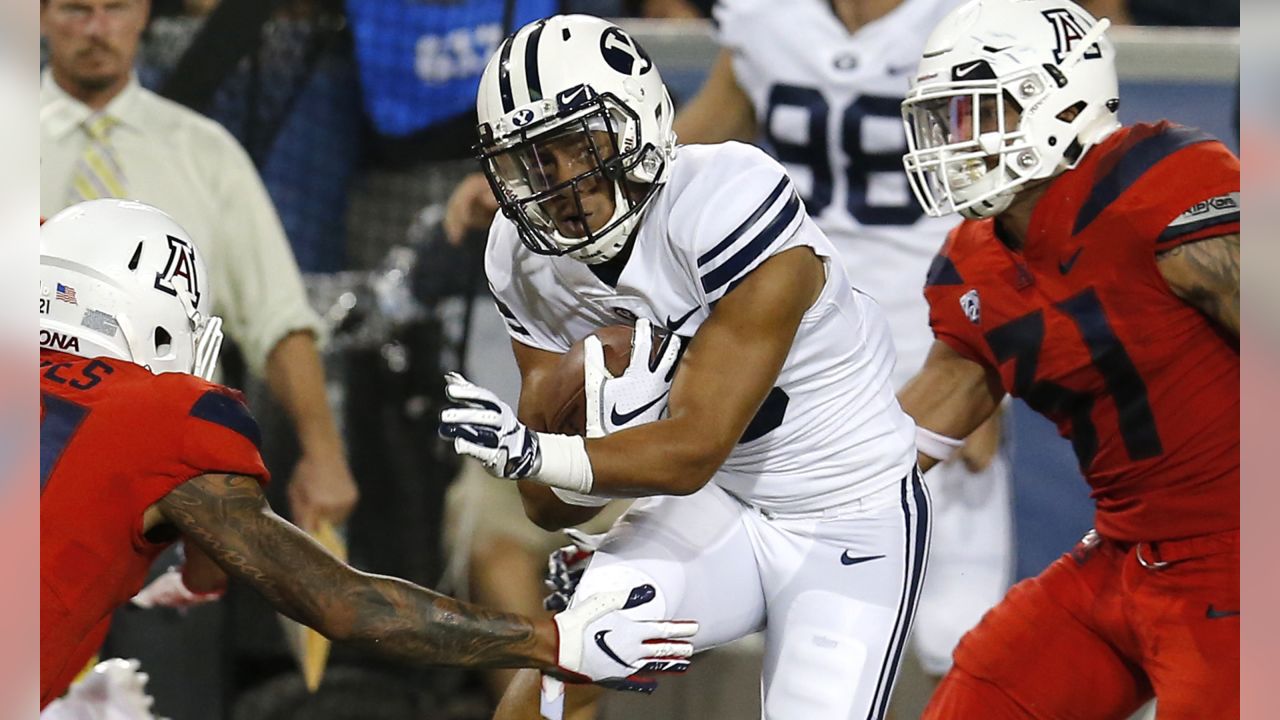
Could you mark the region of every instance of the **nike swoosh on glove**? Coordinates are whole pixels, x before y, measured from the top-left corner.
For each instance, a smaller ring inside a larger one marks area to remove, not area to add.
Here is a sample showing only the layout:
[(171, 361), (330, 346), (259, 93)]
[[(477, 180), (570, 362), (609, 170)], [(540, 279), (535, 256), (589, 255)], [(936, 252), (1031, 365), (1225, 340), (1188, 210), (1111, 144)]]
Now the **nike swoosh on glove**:
[(673, 333), (663, 336), (657, 358), (651, 361), (653, 346), (652, 324), (649, 320), (640, 318), (633, 329), (630, 362), (622, 375), (616, 378), (611, 375), (605, 363), (603, 347), (598, 337), (594, 335), (587, 337), (584, 343), (584, 388), (586, 397), (587, 437), (600, 437), (626, 427), (647, 423), (660, 419), (667, 409), (667, 399), (677, 363), (681, 354), (681, 339)]
[(441, 412), (439, 430), (440, 436), (453, 441), (454, 452), (477, 459), (492, 476), (513, 480), (524, 478), (537, 472), (541, 466), (541, 455), (537, 434), (518, 421), (514, 411), (492, 392), (468, 381), (460, 373), (446, 373), (446, 395), (454, 404)]
[(697, 631), (698, 623), (690, 621), (660, 620), (635, 621), (618, 612), (651, 602), (656, 596), (655, 587), (645, 584), (632, 589), (598, 593), (585, 598), (570, 609), (555, 616), (559, 637), (558, 662), (562, 678), (571, 682), (593, 682), (615, 689), (649, 693), (656, 689), (657, 681), (647, 675), (651, 673), (680, 673), (686, 671), (694, 648), (689, 640)]

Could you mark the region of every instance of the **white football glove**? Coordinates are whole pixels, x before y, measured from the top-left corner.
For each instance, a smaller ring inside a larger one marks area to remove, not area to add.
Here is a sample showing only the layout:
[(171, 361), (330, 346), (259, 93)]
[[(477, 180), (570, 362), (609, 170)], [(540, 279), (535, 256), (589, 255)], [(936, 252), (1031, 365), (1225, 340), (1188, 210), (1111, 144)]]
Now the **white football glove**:
[(99, 662), (89, 674), (72, 685), (67, 694), (47, 706), (40, 716), (41, 720), (155, 720), (150, 710), (153, 700), (145, 691), (148, 675), (139, 671), (140, 661), (114, 658)]
[(193, 592), (186, 586), (179, 568), (171, 566), (167, 571), (159, 576), (140, 591), (131, 600), (132, 604), (141, 608), (148, 609), (157, 607), (172, 608), (181, 610), (220, 599), (225, 592), (199, 593)]
[(439, 433), (443, 438), (452, 440), (455, 452), (478, 459), (490, 474), (496, 477), (514, 480), (524, 478), (538, 471), (541, 466), (541, 453), (537, 435), (518, 420), (514, 411), (493, 393), (468, 381), (460, 373), (446, 373), (446, 396), (456, 404), (441, 411)]
[(629, 619), (619, 611), (639, 606), (652, 601), (657, 596), (654, 587), (646, 584), (631, 589), (597, 593), (585, 598), (570, 609), (554, 616), (559, 635), (558, 662), (563, 678), (570, 681), (593, 682), (616, 689), (650, 692), (656, 687), (656, 680), (649, 677), (637, 677), (637, 673), (677, 673), (686, 671), (694, 648), (688, 639), (697, 632), (698, 623), (690, 621), (638, 621)]
[(606, 367), (602, 342), (594, 335), (585, 338), (584, 353), (587, 437), (601, 437), (622, 428), (659, 420), (667, 408), (667, 399), (676, 365), (680, 357), (681, 339), (673, 333), (665, 335), (656, 360), (650, 363), (653, 338), (650, 320), (640, 318), (633, 329), (630, 362), (622, 375), (615, 379)]

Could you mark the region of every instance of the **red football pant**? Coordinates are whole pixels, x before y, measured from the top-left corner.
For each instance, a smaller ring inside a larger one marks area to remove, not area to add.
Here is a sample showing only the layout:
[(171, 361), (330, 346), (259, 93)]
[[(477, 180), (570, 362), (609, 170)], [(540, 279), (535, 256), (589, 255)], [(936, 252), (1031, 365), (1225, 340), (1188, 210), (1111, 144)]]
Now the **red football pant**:
[[(1127, 546), (1088, 538), (1036, 577), (1017, 584), (956, 647), (953, 669), (945, 676), (921, 720), (1124, 720), (1155, 694), (1160, 720), (1239, 718), (1239, 532), (1235, 531), (1156, 545)], [(1156, 568), (1144, 567), (1142, 561), (1169, 564)]]

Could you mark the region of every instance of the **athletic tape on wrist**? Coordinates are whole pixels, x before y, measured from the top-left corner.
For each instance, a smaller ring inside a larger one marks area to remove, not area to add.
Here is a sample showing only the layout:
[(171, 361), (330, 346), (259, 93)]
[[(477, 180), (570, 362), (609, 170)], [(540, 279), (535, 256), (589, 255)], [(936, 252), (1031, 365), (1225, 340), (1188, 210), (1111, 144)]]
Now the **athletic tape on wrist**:
[(538, 433), (538, 439), (542, 457), (540, 470), (529, 479), (554, 488), (558, 488), (587, 496), (593, 487), (593, 474), (583, 437), (546, 433)]

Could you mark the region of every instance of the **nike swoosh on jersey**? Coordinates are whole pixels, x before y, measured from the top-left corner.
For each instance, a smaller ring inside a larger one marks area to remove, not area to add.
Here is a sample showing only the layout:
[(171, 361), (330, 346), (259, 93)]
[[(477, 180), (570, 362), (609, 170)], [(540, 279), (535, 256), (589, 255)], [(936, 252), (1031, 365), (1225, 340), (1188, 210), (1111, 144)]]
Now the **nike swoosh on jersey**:
[(610, 416), (611, 423), (616, 426), (620, 426), (624, 425), (655, 405), (666, 397), (666, 392), (651, 401), (639, 407), (632, 411), (624, 413), (620, 413), (616, 405), (611, 409)]
[(1059, 266), (1060, 274), (1065, 275), (1069, 273), (1084, 249), (1082, 246), (1076, 250), (1070, 257), (1065, 260), (1059, 260)]
[(696, 306), (677, 319), (672, 319), (670, 315), (667, 316), (665, 327), (669, 331), (673, 332), (680, 328), (698, 309), (698, 306)]
[(624, 667), (630, 669), (630, 665), (624, 661), (609, 647), (605, 641), (605, 636), (612, 630), (601, 630), (596, 633), (594, 637), (596, 645), (610, 658)]
[(851, 556), (847, 550), (842, 553), (840, 560), (842, 565), (849, 566), (863, 563), (883, 558), (886, 556), (884, 555), (866, 556), (859, 557)]

